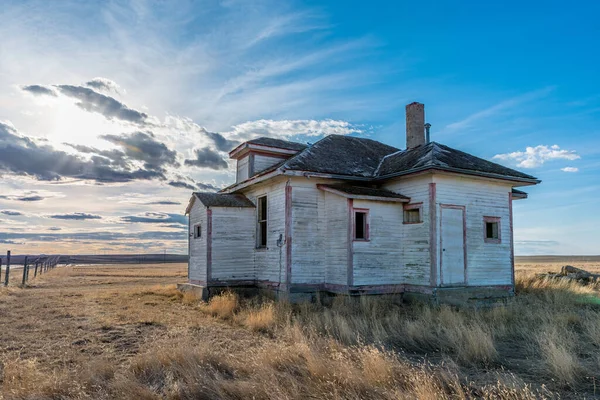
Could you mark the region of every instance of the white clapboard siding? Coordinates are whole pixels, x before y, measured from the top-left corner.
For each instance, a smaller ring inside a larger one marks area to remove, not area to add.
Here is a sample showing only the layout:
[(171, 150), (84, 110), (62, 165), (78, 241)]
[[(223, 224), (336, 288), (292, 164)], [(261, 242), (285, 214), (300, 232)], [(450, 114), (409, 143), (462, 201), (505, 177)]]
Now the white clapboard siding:
[(323, 209), (319, 210), (319, 205), (324, 206), (323, 199), (323, 192), (318, 189), (314, 183), (309, 187), (296, 186), (298, 179), (292, 181), (292, 222), (291, 226), (292, 232), (292, 283), (323, 283), (325, 279), (325, 258), (323, 252), (324, 240), (326, 235), (324, 231), (325, 226), (319, 222), (325, 221)]
[(378, 285), (403, 283), (403, 271), (404, 267), (402, 254), (403, 208), (401, 203), (390, 203), (374, 201), (354, 200), (354, 208), (368, 209), (369, 241), (353, 241), (353, 263), (354, 285)]
[[(189, 247), (189, 275), (187, 279), (205, 282), (207, 280), (206, 269), (207, 264), (206, 251), (207, 237), (206, 233), (207, 225), (207, 216), (206, 209), (199, 200), (196, 199), (189, 215), (189, 219), (190, 229), (188, 233)], [(201, 238), (194, 238), (194, 226), (197, 224), (201, 224)]]
[(327, 228), (323, 240), (323, 247), (326, 253), (325, 263), (326, 273), (326, 283), (343, 285), (347, 285), (348, 281), (348, 231), (349, 227), (348, 208), (348, 201), (347, 199), (329, 192), (324, 192), (324, 205), (325, 212), (324, 216)]
[[(400, 178), (387, 182), (384, 186), (384, 188), (403, 195), (410, 197), (410, 204), (422, 203), (421, 216), (422, 223), (412, 224), (404, 224), (400, 221), (401, 229), (401, 238), (400, 242), (401, 250), (401, 262), (403, 274), (403, 283), (417, 285), (429, 285), (431, 273), (430, 248), (430, 237), (429, 190), (429, 183), (432, 182), (430, 175), (425, 175), (420, 177), (408, 178)], [(401, 215), (402, 220), (403, 222), (403, 213)]]
[(250, 165), (249, 161), (251, 156), (247, 155), (246, 156), (237, 160), (237, 167), (236, 182), (241, 182), (249, 178), (249, 173)]
[[(511, 243), (509, 201), (510, 184), (495, 181), (455, 176), (434, 175), (436, 184), (437, 204), (448, 204), (466, 206), (466, 214), (467, 285), (506, 285), (511, 284), (512, 267), (511, 262)], [(484, 243), (484, 216), (497, 217), (501, 218), (500, 229), (501, 243)]]
[(260, 172), (284, 160), (284, 158), (280, 157), (275, 157), (256, 154), (252, 156), (254, 160), (253, 162), (254, 164), (252, 168), (253, 174)]
[[(285, 282), (286, 278), (286, 250), (285, 246), (277, 247), (277, 241), (280, 235), (285, 239), (285, 190), (286, 180), (282, 179), (277, 179), (265, 184), (254, 185), (244, 190), (243, 194), (247, 196), (252, 202), (256, 204), (256, 198), (267, 194), (267, 248), (256, 249), (254, 253), (254, 269), (256, 272), (256, 279), (262, 281)], [(254, 213), (254, 225), (252, 229), (256, 232), (257, 226), (256, 209), (253, 209)]]
[(212, 213), (212, 279), (223, 280), (255, 280), (254, 266), (255, 232), (255, 208), (211, 207)]

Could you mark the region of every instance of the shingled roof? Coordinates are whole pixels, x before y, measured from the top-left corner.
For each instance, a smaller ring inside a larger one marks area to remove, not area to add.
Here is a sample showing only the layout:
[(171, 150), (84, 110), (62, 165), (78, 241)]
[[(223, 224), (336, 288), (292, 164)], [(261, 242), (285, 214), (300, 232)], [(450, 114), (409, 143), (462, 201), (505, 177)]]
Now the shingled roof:
[[(266, 175), (279, 172), (284, 174), (288, 171), (307, 172), (327, 174), (340, 179), (371, 181), (381, 181), (396, 176), (405, 175), (432, 169), (444, 171), (531, 183), (541, 182), (535, 177), (432, 141), (409, 150), (401, 150), (374, 140), (349, 136), (330, 135), (309, 146), (298, 143), (296, 144), (305, 148), (289, 158), (255, 175), (244, 182), (234, 184), (224, 189), (226, 193), (236, 189), (239, 184), (258, 179)], [(260, 138), (254, 140), (266, 144), (271, 140), (287, 143), (294, 143), (276, 139)]]
[(243, 195), (239, 194), (224, 194), (220, 193), (200, 192), (194, 192), (194, 196), (206, 207), (255, 207), (255, 205), (247, 198)]
[(385, 189), (374, 188), (362, 186), (357, 186), (345, 184), (317, 184), (317, 187), (322, 190), (329, 191), (350, 198), (373, 198), (381, 200), (404, 202), (409, 202), (411, 198)]
[(520, 180), (524, 179), (538, 182), (536, 178), (532, 176), (503, 166), (435, 142), (429, 143), (407, 151), (402, 151), (386, 156), (379, 167), (375, 175), (379, 178), (410, 173), (432, 168), (454, 172), (471, 173), (496, 177), (516, 178)]
[(284, 149), (292, 150), (296, 150), (300, 151), (305, 149), (308, 146), (305, 144), (279, 139), (272, 138), (266, 137), (260, 137), (246, 142), (246, 143), (266, 146)]
[(291, 158), (283, 164), (282, 169), (352, 176), (372, 177), (383, 157), (398, 150), (398, 149), (370, 139), (336, 135), (329, 135)]

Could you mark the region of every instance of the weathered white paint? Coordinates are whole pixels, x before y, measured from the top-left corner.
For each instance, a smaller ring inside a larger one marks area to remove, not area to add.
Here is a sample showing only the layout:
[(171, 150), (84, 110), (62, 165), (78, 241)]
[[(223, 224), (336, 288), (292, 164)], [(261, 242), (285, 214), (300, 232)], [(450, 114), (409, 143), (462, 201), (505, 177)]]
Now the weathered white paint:
[[(465, 206), (466, 214), (467, 281), (469, 285), (481, 286), (488, 285), (510, 285), (512, 276), (511, 251), (512, 239), (510, 229), (509, 193), (512, 191), (510, 183), (452, 175), (435, 174), (434, 178), (437, 188), (437, 204), (452, 204)], [(501, 243), (484, 243), (484, 216), (499, 217), (501, 221), (500, 226), (502, 239)]]
[(270, 156), (259, 154), (253, 154), (253, 164), (252, 168), (253, 174), (255, 174), (264, 170), (280, 162), (286, 158), (284, 157)]
[(292, 180), (292, 221), (291, 225), (292, 233), (292, 283), (325, 283), (325, 258), (323, 252), (323, 246), (325, 245), (326, 235), (319, 223), (320, 219), (325, 221), (323, 209), (319, 210), (319, 201), (321, 197), (321, 191), (317, 190), (315, 186), (309, 187), (295, 186)]
[(442, 285), (460, 285), (465, 283), (465, 259), (464, 255), (465, 249), (464, 244), (464, 213), (463, 209), (455, 208), (441, 207), (441, 227), (440, 231), (441, 237), (441, 277)]
[(251, 156), (247, 155), (237, 160), (237, 167), (236, 182), (239, 183), (249, 178), (250, 174), (250, 157)]
[(211, 280), (251, 280), (255, 279), (254, 261), (255, 231), (255, 209), (246, 207), (235, 208), (225, 207), (211, 207), (212, 213), (212, 259)]
[[(285, 233), (285, 188), (286, 180), (280, 178), (246, 188), (242, 193), (249, 199), (256, 204), (256, 198), (265, 195), (267, 196), (267, 244), (266, 248), (254, 249), (254, 268), (257, 280), (265, 280), (273, 282), (285, 282), (286, 278), (286, 250), (285, 246), (278, 247), (277, 242), (280, 236), (284, 239)], [(253, 208), (254, 212), (253, 220), (254, 224), (253, 231), (256, 232), (257, 210)], [(256, 241), (254, 241), (252, 246), (256, 247)]]
[[(189, 214), (190, 229), (188, 233), (189, 241), (189, 280), (206, 282), (207, 278), (207, 237), (206, 233), (207, 225), (207, 217), (206, 208), (196, 198)], [(194, 238), (193, 232), (195, 224), (201, 224), (201, 238)]]
[(403, 283), (404, 270), (405, 266), (402, 251), (404, 243), (402, 243), (403, 232), (406, 227), (403, 223), (403, 208), (401, 203), (392, 203), (362, 200), (354, 200), (352, 207), (369, 210), (369, 241), (353, 241), (353, 263), (354, 285), (378, 285)]
[(422, 214), (421, 219), (423, 222), (416, 224), (403, 224), (400, 221), (400, 230), (401, 234), (397, 241), (401, 244), (401, 251), (403, 283), (415, 285), (429, 285), (431, 273), (430, 238), (429, 197), (429, 183), (433, 181), (431, 175), (423, 175), (418, 177), (400, 178), (389, 181), (382, 186), (386, 189), (408, 196), (411, 200), (409, 204), (422, 203)]
[[(442, 284), (440, 276), (444, 276), (444, 284), (461, 284), (460, 271), (452, 268), (461, 264), (460, 251), (452, 252), (452, 261), (440, 253), (440, 245), (462, 248), (462, 210), (446, 209), (441, 205), (453, 205), (465, 208), (467, 285), (511, 285), (511, 245), (509, 202), (510, 184), (495, 180), (464, 177), (454, 174), (426, 173), (417, 176), (396, 178), (385, 183), (383, 187), (411, 198), (410, 204), (421, 203), (421, 223), (403, 224), (403, 204), (359, 199), (350, 200), (336, 194), (319, 190), (316, 184), (340, 182), (333, 179), (279, 176), (249, 186), (239, 191), (255, 203), (257, 198), (266, 194), (268, 201), (267, 248), (256, 249), (256, 209), (213, 207), (212, 278), (222, 280), (263, 281), (286, 283), (288, 265), (292, 284), (373, 286), (400, 284), (430, 286), (433, 272), (434, 286)], [(206, 234), (199, 240), (190, 239), (190, 279), (204, 280), (206, 273)], [(349, 202), (355, 207), (369, 210), (369, 241), (348, 241), (352, 229)], [(484, 216), (501, 218), (501, 243), (484, 243)], [(197, 220), (206, 227), (206, 209), (195, 202), (190, 214), (191, 228)], [(286, 185), (289, 208), (286, 214)], [(284, 243), (286, 232), (291, 243)], [(451, 270), (440, 270), (440, 264)], [(434, 199), (434, 205), (430, 208), (430, 198)]]

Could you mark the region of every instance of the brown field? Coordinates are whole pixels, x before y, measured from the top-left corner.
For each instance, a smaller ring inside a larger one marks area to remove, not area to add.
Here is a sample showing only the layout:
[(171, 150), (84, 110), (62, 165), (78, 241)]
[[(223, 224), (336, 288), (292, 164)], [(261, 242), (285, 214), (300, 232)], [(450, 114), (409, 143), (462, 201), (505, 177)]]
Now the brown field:
[[(600, 391), (600, 315), (599, 286), (538, 279), (533, 273), (559, 270), (564, 260), (528, 260), (518, 265), (517, 298), (507, 307), (483, 310), (458, 310), (446, 307), (411, 306), (399, 304), (389, 298), (366, 298), (351, 302), (339, 297), (330, 308), (317, 305), (291, 306), (259, 299), (243, 300), (232, 294), (221, 295), (206, 304), (189, 295), (184, 296), (175, 290), (175, 283), (185, 281), (185, 264), (61, 267), (30, 281), (27, 288), (0, 288), (0, 399), (162, 399), (286, 399), (499, 398), (503, 399), (556, 398), (597, 398)], [(600, 262), (575, 260), (568, 264), (599, 272)]]

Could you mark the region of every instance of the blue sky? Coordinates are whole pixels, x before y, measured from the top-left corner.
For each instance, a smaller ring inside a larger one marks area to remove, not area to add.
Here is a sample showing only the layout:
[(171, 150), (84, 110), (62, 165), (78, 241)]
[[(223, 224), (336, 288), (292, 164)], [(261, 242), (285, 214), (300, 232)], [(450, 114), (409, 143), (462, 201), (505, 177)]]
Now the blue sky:
[(594, 50), (600, 38), (600, 3), (580, 2), (567, 6), (558, 2), (358, 2), (211, 1), (201, 2), (53, 2), (3, 1), (0, 12), (0, 243), (17, 251), (104, 252), (186, 251), (184, 220), (181, 215), (192, 188), (214, 190), (233, 182), (232, 163), (225, 158), (228, 145), (260, 135), (313, 141), (332, 133), (367, 136), (398, 147), (404, 147), (404, 105), (415, 100), (426, 104), (426, 120), (432, 124), (432, 139), (539, 177), (544, 183), (528, 189), (531, 198), (514, 203), (516, 254), (599, 254), (597, 198), (600, 193), (600, 100), (599, 53)]

